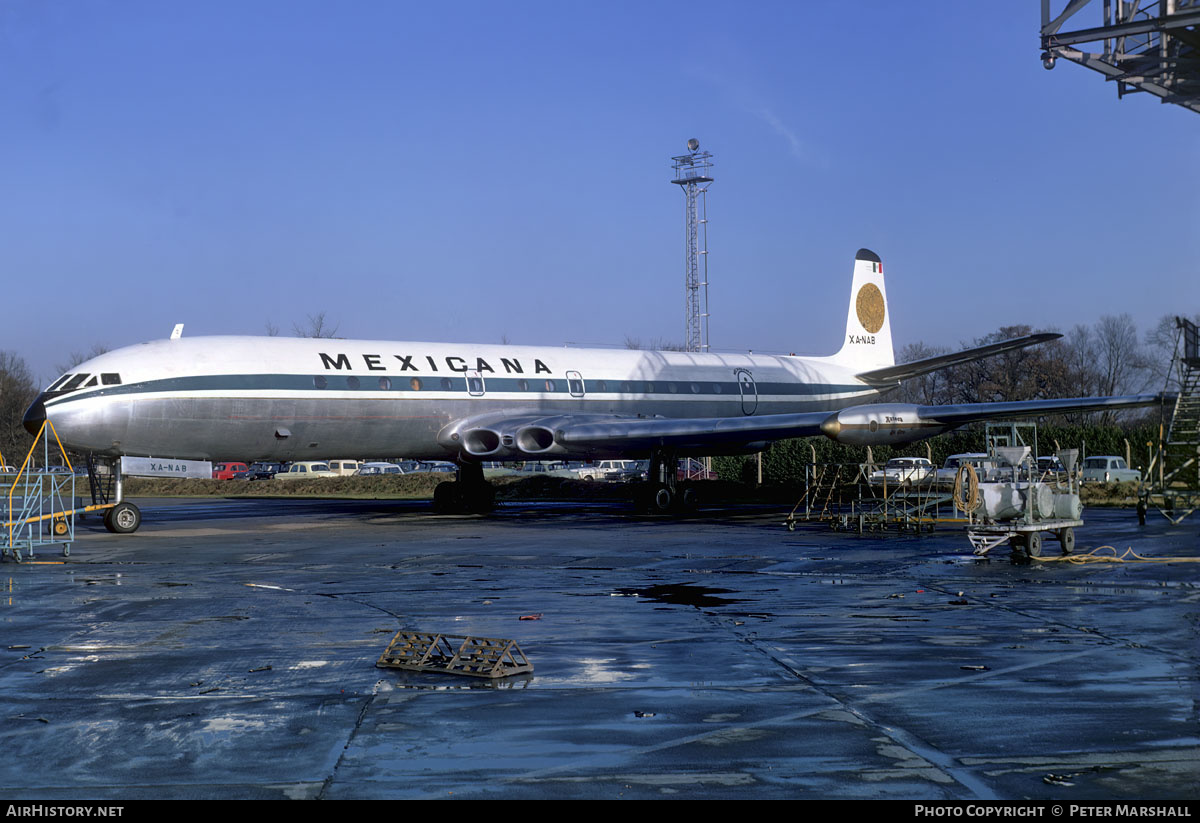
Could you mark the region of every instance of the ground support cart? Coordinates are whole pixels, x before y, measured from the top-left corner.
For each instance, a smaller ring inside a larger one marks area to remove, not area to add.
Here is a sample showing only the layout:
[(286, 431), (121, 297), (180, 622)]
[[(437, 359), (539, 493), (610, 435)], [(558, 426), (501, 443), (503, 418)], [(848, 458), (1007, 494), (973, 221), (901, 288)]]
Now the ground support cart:
[(1010, 546), (1014, 555), (1023, 555), (1028, 558), (1041, 557), (1045, 548), (1045, 542), (1048, 537), (1056, 538), (1063, 555), (1071, 554), (1075, 545), (1075, 528), (1082, 526), (1084, 521), (1078, 519), (1058, 519), (1054, 520), (1039, 520), (1032, 523), (1017, 521), (971, 524), (966, 532), (977, 556), (984, 557), (993, 549), (1006, 544)]

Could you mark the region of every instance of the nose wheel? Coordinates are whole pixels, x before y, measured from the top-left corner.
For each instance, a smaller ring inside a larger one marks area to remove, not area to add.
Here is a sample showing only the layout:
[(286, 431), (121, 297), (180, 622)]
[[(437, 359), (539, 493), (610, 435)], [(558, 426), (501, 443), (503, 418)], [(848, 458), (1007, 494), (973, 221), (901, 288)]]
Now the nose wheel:
[(133, 503), (122, 502), (107, 511), (104, 516), (104, 526), (110, 532), (120, 534), (134, 533), (140, 526), (141, 516), (140, 510)]

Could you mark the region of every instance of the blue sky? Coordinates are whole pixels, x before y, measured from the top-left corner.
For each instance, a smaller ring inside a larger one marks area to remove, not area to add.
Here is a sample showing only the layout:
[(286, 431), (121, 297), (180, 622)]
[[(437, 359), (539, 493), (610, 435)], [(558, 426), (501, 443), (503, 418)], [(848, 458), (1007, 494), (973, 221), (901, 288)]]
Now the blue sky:
[(1127, 311), (1144, 333), (1163, 314), (1200, 310), (1195, 262), (1200, 258), (1200, 117), (1143, 95), (1121, 101), (1099, 75), (1069, 63), (1047, 72), (1039, 64), (1039, 3), (927, 3), (403, 2), (6, 0), (0, 7), (0, 97), (5, 186), (0, 202), (0, 256), (7, 296), (0, 348), (18, 351), (44, 382), (73, 352), (164, 337), (181, 321), (187, 335), (282, 332), (323, 310), (344, 337), (588, 345), (683, 338), (683, 197), (671, 178), (670, 160), (694, 136), (716, 159), (708, 201), (713, 348), (827, 354), (841, 345), (853, 254), (865, 246), (884, 258), (896, 347), (917, 341), (954, 347), (1008, 324), (1066, 329)]

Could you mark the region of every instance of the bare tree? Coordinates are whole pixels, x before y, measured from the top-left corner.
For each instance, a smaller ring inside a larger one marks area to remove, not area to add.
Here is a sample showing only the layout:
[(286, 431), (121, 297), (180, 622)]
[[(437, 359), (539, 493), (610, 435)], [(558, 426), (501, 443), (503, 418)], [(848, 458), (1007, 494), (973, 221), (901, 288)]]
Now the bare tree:
[[(1169, 314), (1161, 317), (1156, 325), (1145, 334), (1143, 352), (1147, 364), (1146, 368), (1149, 376), (1150, 387), (1159, 390), (1174, 391), (1179, 389), (1178, 379), (1180, 375), (1169, 373), (1180, 333), (1179, 317)], [(1187, 318), (1193, 323), (1200, 325), (1200, 312)]]
[(1091, 327), (1079, 323), (1067, 334), (1064, 349), (1064, 356), (1068, 374), (1069, 394), (1073, 396), (1095, 396), (1099, 394), (1100, 375), (1096, 366), (1097, 357), (1095, 336)]
[(633, 337), (626, 335), (624, 341), (624, 348), (632, 350), (671, 351), (685, 351), (686, 347), (683, 344), (665, 341), (663, 338), (656, 338), (643, 344), (640, 338)]
[(308, 314), (307, 325), (293, 324), (293, 330), (296, 337), (309, 338), (332, 338), (336, 336), (339, 326), (331, 323), (326, 319), (326, 313), (322, 311), (315, 315)]
[[(951, 390), (947, 373), (943, 369), (904, 381), (893, 398), (898, 402), (902, 402), (926, 405), (936, 405), (950, 402)], [(898, 362), (906, 363), (950, 353), (950, 349), (946, 347), (929, 346), (922, 342), (907, 344), (899, 353)]]
[(0, 350), (0, 453), (10, 465), (24, 456), (31, 444), (31, 438), (22, 426), (22, 419), (26, 410), (37, 396), (37, 387), (24, 360), (13, 352)]
[[(1069, 384), (1064, 348), (1060, 340), (1020, 349), (980, 360), (964, 363), (947, 370), (951, 402), (956, 403), (1028, 400), (1060, 396)], [(982, 346), (1029, 334), (1032, 330), (1028, 325), (1006, 326), (974, 342), (974, 346)]]
[(55, 368), (59, 374), (64, 374), (70, 371), (80, 364), (95, 357), (96, 357), (111, 350), (107, 345), (100, 343), (95, 343), (87, 353), (72, 352), (70, 355), (66, 364), (57, 364)]
[[(1091, 326), (1077, 325), (1068, 334), (1061, 348), (1066, 368), (1066, 382), (1063, 388), (1063, 396), (1106, 396), (1138, 393), (1146, 389), (1154, 379), (1153, 359), (1147, 355), (1147, 348), (1138, 342), (1138, 334), (1129, 314), (1105, 316)], [(1082, 415), (1067, 415), (1072, 422), (1090, 421), (1104, 425), (1113, 424), (1122, 414), (1113, 410)]]
[(1098, 391), (1102, 395), (1132, 394), (1142, 391), (1150, 380), (1147, 370), (1149, 363), (1139, 342), (1136, 327), (1129, 314), (1103, 316), (1094, 328), (1097, 360), (1096, 365), (1099, 375)]

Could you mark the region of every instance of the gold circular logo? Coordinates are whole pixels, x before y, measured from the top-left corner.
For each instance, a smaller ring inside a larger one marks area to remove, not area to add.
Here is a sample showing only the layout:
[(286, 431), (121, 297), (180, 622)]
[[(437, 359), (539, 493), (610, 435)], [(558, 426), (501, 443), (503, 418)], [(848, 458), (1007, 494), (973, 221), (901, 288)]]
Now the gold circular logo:
[(856, 311), (859, 321), (865, 330), (872, 334), (876, 333), (882, 328), (885, 315), (885, 304), (882, 294), (877, 286), (871, 283), (867, 283), (859, 290), (856, 300)]

